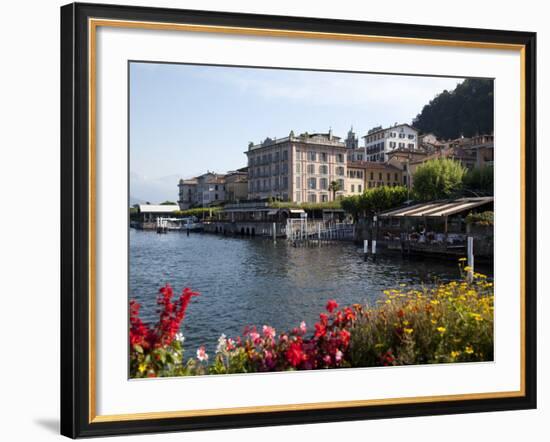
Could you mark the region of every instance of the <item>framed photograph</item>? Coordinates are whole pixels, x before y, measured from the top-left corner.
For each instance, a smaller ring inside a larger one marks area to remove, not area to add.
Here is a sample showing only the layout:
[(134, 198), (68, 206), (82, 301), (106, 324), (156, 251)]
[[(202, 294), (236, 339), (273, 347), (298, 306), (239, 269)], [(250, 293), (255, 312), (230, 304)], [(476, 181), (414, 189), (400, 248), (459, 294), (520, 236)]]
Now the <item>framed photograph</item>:
[(536, 246), (535, 33), (91, 4), (72, 4), (61, 7), (61, 433), (71, 438), (135, 433), (213, 429), (536, 408)]

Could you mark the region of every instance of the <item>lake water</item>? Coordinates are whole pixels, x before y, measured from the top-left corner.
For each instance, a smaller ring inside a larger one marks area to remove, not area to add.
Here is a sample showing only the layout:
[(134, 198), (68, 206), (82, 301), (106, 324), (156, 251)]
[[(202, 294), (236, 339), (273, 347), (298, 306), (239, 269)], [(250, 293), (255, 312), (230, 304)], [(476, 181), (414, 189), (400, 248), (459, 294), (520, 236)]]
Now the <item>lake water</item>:
[(206, 345), (208, 353), (213, 353), (219, 336), (223, 333), (233, 337), (240, 335), (246, 325), (272, 325), (278, 330), (290, 330), (304, 320), (311, 331), (328, 299), (335, 299), (340, 305), (373, 302), (381, 296), (383, 290), (405, 283), (409, 286), (420, 286), (433, 283), (435, 279), (448, 280), (459, 278), (458, 266), (452, 262), (405, 260), (398, 256), (378, 257), (377, 262), (364, 262), (361, 247), (350, 243), (340, 243), (322, 247), (294, 248), (281, 239), (275, 245), (271, 240), (256, 238), (237, 238), (195, 233), (187, 237), (184, 233), (174, 232), (163, 235), (153, 232), (130, 229), (130, 297), (142, 304), (141, 315), (145, 321), (155, 322), (158, 318), (156, 300), (159, 288), (166, 283), (170, 284), (178, 295), (185, 286), (199, 292), (201, 296), (192, 299), (181, 330), (185, 337), (186, 356), (192, 356), (199, 345)]

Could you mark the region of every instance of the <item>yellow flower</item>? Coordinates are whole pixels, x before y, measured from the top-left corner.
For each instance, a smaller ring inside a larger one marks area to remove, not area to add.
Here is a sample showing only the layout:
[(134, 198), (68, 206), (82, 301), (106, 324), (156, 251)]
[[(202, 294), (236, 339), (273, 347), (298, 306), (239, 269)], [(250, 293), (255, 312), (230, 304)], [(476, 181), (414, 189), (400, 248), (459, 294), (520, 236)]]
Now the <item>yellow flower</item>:
[(437, 327), (437, 331), (442, 334), (446, 332), (446, 328), (441, 326), (439, 327)]
[(146, 370), (147, 366), (145, 363), (141, 363), (140, 365), (139, 363), (138, 369), (140, 373), (142, 373)]
[(392, 301), (389, 299), (384, 302), (387, 304), (391, 304)]
[(404, 332), (407, 334), (412, 334), (414, 330), (413, 328), (404, 328)]
[(408, 320), (404, 320), (403, 323), (403, 325), (407, 326), (408, 324), (409, 326), (409, 321)]
[(429, 302), (433, 305), (438, 305), (440, 302), (437, 300), (432, 300)]
[(432, 318), (431, 323), (435, 325), (437, 322), (437, 321), (433, 319)]
[(460, 352), (458, 351), (452, 351), (451, 354), (452, 358), (455, 358), (459, 356), (460, 354)]
[(459, 261), (463, 262), (467, 260), (467, 258), (463, 257), (458, 259), (460, 260)]
[(466, 346), (464, 351), (468, 354), (470, 354), (474, 353), (474, 351), (472, 347), (470, 346)]

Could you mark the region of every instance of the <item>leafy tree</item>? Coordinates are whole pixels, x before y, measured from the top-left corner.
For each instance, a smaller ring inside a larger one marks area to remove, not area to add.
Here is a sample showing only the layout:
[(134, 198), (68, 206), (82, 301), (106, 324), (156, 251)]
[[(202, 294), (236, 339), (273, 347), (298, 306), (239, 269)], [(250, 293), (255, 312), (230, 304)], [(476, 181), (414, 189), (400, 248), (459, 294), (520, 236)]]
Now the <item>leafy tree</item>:
[(341, 190), (340, 184), (336, 181), (332, 181), (329, 186), (328, 190), (332, 192), (333, 196), (333, 201), (336, 200), (336, 191), (337, 193), (340, 189)]
[(425, 133), (432, 132), (438, 137), (446, 139), (454, 139), (461, 136), (470, 137), (477, 134), (492, 133), (494, 112), (493, 80), (485, 79), (467, 79), (450, 92), (446, 90), (439, 94), (425, 106), (412, 122), (413, 126)]
[(165, 201), (159, 204), (162, 205), (176, 205), (176, 202), (171, 201), (167, 200), (168, 201)]
[(481, 167), (477, 167), (466, 173), (463, 179), (464, 188), (469, 191), (485, 195), (494, 195), (494, 171), (492, 166), (483, 166)]
[(436, 159), (428, 161), (418, 167), (413, 177), (415, 197), (424, 201), (435, 200), (445, 198), (449, 198), (461, 190), (463, 178), (467, 170), (462, 166), (460, 162), (445, 158), (446, 159)]
[(407, 188), (403, 186), (396, 186), (394, 187), (384, 186), (367, 189), (362, 195), (350, 196), (342, 199), (341, 204), (342, 208), (353, 216), (356, 221), (361, 216), (370, 216), (376, 213), (391, 209), (404, 203), (407, 199)]

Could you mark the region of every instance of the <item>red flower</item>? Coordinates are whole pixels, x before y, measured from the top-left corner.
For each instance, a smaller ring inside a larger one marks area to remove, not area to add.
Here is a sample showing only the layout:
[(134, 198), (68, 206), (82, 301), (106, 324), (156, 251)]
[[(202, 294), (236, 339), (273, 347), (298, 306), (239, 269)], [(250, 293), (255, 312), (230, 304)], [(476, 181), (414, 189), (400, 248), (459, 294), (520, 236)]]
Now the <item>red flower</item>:
[(331, 313), (336, 309), (338, 308), (338, 304), (334, 299), (333, 301), (332, 299), (328, 301), (326, 305), (326, 310), (330, 313)]
[(302, 344), (297, 342), (292, 342), (286, 352), (286, 357), (288, 362), (294, 367), (298, 367), (301, 362), (305, 360), (305, 355), (303, 351)]
[(315, 328), (315, 337), (322, 337), (326, 335), (326, 326), (321, 323), (316, 323), (314, 324)]

